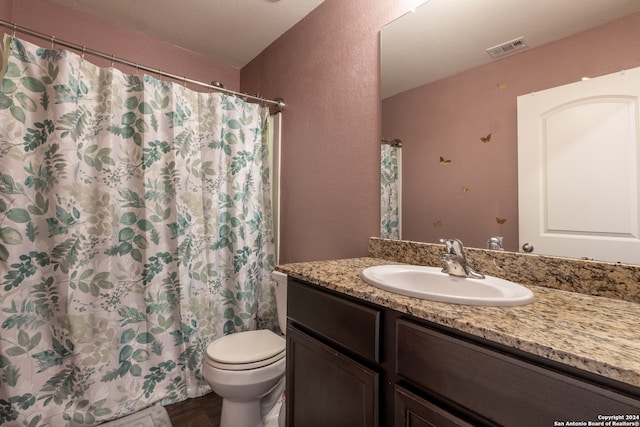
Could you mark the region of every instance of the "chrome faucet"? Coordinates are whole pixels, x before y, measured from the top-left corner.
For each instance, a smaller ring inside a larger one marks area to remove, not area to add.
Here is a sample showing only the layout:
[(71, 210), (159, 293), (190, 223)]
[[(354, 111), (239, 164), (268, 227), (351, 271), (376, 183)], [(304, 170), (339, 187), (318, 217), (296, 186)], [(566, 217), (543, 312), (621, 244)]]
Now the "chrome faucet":
[(490, 237), (488, 241), (487, 242), (487, 249), (496, 250), (503, 250), (503, 237), (497, 236), (493, 236), (495, 237)]
[(484, 275), (472, 269), (467, 263), (466, 257), (464, 253), (464, 248), (462, 242), (458, 239), (440, 239), (440, 242), (446, 244), (446, 252), (441, 254), (441, 260), (446, 263), (446, 267), (442, 269), (442, 272), (454, 276), (471, 278), (484, 279)]

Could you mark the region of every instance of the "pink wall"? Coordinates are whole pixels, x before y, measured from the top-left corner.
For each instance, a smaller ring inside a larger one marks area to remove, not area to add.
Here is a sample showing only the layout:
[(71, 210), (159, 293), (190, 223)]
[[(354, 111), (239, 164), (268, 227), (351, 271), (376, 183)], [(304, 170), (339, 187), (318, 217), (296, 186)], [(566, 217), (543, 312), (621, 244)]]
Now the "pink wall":
[(13, 0), (0, 0), (0, 17), (6, 21), (11, 22), (12, 22), (10, 18), (12, 17), (13, 4)]
[[(240, 90), (240, 71), (201, 55), (158, 40), (140, 33), (123, 28), (90, 15), (64, 7), (50, 0), (0, 0), (0, 19), (82, 46), (90, 48), (101, 52), (177, 75), (204, 82), (222, 81), (228, 89)], [(110, 61), (91, 56), (90, 61), (100, 65), (109, 66)], [(41, 45), (49, 43), (17, 33), (18, 36)], [(127, 73), (136, 73), (135, 68), (114, 65)], [(197, 90), (207, 90), (202, 88), (193, 87)]]
[(241, 87), (244, 92), (258, 92), (266, 97), (283, 97), (287, 104), (283, 118), (282, 213), (281, 262), (288, 262), (362, 256), (367, 254), (368, 237), (379, 235), (380, 106), (379, 71), (379, 31), (382, 26), (409, 9), (410, 0), (326, 0), (319, 7), (265, 50), (241, 71)]
[[(518, 250), (517, 189), (517, 119), (516, 96), (576, 81), (585, 76), (596, 76), (640, 66), (640, 13), (631, 16), (547, 45), (517, 54), (489, 64), (391, 97), (382, 102), (382, 134), (388, 138), (401, 138), (403, 142), (403, 238), (418, 241), (435, 242), (441, 237), (459, 237), (469, 246), (484, 247), (488, 238), (494, 235), (504, 236), (506, 249)], [(452, 162), (446, 166), (440, 166), (440, 156)], [(485, 144), (481, 139), (490, 133), (492, 139)], [(495, 217), (507, 220), (501, 226)]]

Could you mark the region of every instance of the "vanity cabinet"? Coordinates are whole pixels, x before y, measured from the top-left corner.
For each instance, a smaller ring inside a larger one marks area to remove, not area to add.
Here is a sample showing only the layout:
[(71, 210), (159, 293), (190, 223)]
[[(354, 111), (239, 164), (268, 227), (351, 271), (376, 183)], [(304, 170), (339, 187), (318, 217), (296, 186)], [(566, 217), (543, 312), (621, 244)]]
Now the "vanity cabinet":
[(291, 427), (324, 426), (394, 426), (398, 427), (447, 426), (554, 426), (571, 421), (596, 423), (601, 415), (640, 416), (640, 389), (448, 328), (425, 321), (294, 279), (289, 278), (288, 295), (287, 359), (287, 425)]

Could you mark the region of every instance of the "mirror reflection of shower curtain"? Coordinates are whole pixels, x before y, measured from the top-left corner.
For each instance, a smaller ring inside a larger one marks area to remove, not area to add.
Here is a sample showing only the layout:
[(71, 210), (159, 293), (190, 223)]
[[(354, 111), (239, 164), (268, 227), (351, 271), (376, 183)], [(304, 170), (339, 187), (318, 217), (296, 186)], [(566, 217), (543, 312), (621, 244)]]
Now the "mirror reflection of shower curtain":
[(272, 218), (273, 218), (273, 236), (275, 252), (275, 264), (279, 263), (280, 243), (280, 182), (281, 148), (282, 113), (278, 113), (269, 117), (269, 132), (268, 139), (271, 190)]
[(381, 219), (380, 238), (401, 239), (401, 162), (402, 156), (401, 147), (390, 144), (383, 140), (381, 147)]

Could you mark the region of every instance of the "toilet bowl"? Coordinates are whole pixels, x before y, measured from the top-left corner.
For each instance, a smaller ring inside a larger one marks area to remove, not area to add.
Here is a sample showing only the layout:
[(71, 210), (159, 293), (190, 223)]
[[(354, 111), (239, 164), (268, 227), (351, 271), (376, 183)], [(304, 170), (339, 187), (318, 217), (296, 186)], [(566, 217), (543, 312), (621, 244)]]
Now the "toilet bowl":
[[(215, 393), (222, 398), (221, 427), (263, 427), (261, 402), (262, 398), (272, 392), (280, 392), (285, 372), (286, 362), (285, 356), (286, 342), (283, 337), (269, 330), (256, 330), (233, 333), (220, 338), (212, 342), (207, 346), (203, 368), (203, 376)], [(283, 333), (286, 329), (286, 275), (274, 271), (276, 302), (280, 327)]]

